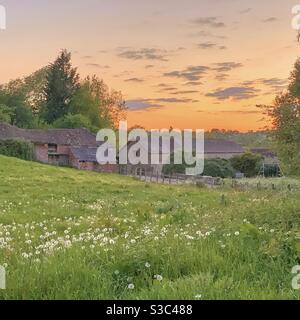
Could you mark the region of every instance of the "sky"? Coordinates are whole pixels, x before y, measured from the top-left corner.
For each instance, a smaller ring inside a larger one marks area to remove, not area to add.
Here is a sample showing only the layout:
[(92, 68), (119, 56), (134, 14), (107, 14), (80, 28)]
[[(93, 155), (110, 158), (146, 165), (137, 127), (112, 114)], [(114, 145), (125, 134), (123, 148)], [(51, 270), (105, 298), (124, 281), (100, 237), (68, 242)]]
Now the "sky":
[(5, 83), (12, 79), (28, 75), (54, 60), (61, 49), (65, 48), (72, 52), (72, 60), (82, 77), (95, 74), (103, 79), (111, 88), (122, 91), (129, 109), (127, 115), (129, 126), (140, 125), (148, 129), (164, 128), (195, 129), (209, 130), (213, 128), (237, 130), (243, 131), (263, 129), (267, 123), (256, 104), (271, 104), (276, 95), (285, 89), (294, 63), (298, 56), (299, 48), (295, 30), (291, 28), (292, 8), (298, 1), (284, 0), (155, 0), (148, 1), (128, 0), (0, 0), (0, 5), (6, 6), (7, 28), (0, 31), (0, 83)]

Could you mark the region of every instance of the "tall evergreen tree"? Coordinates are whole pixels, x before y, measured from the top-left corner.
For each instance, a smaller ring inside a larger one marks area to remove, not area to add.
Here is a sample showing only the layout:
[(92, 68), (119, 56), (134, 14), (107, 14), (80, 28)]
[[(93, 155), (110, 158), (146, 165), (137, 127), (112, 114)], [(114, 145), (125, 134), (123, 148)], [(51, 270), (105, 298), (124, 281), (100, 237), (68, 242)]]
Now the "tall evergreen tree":
[(68, 107), (71, 100), (76, 91), (79, 87), (79, 76), (77, 72), (77, 69), (72, 67), (71, 60), (71, 53), (66, 50), (62, 50), (60, 54), (54, 63), (50, 64), (47, 74), (46, 85), (44, 90), (46, 101), (43, 114), (44, 118), (48, 123), (52, 123), (59, 118), (62, 117), (68, 113)]

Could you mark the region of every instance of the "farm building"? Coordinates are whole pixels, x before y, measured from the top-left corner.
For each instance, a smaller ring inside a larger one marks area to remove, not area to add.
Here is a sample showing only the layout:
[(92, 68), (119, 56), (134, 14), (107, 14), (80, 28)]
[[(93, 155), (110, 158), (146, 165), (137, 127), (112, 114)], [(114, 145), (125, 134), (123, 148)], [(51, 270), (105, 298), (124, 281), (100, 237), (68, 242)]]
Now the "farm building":
[(72, 146), (71, 148), (70, 146), (70, 151), (69, 156), (72, 167), (82, 170), (87, 170), (100, 172), (113, 173), (117, 173), (119, 172), (118, 165), (110, 164), (99, 164), (96, 159), (97, 147), (85, 146)]
[(3, 123), (0, 123), (0, 139), (24, 139), (33, 143), (35, 159), (40, 162), (54, 165), (69, 166), (80, 169), (91, 170), (102, 172), (118, 172), (118, 165), (101, 165), (97, 163), (96, 156), (96, 151), (99, 144), (96, 141), (96, 136), (88, 130), (83, 128), (79, 129), (23, 129)]
[[(241, 155), (245, 152), (244, 148), (240, 145), (232, 141), (208, 139), (204, 141), (204, 158), (207, 159), (229, 159), (237, 155)], [(151, 154), (151, 140), (149, 137), (147, 153), (148, 153), (149, 164), (134, 164), (120, 165), (120, 173), (124, 174), (135, 175), (161, 175), (165, 161), (169, 158), (169, 153), (164, 154), (162, 147), (153, 148), (152, 152), (156, 154), (161, 159), (161, 164), (150, 164)], [(176, 146), (171, 141), (171, 153), (176, 152)], [(129, 142), (127, 146), (128, 150), (129, 150), (131, 146), (136, 144), (136, 142)], [(140, 148), (144, 148), (144, 146), (140, 145)]]

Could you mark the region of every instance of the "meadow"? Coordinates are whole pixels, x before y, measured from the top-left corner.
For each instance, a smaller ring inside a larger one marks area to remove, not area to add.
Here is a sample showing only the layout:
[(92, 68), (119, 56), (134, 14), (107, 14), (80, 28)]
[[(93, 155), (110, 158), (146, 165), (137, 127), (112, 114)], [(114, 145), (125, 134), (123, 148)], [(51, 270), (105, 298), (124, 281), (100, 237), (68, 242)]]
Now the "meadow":
[[(0, 290), (0, 299), (231, 299), (300, 299), (300, 291), (292, 288), (292, 267), (300, 263), (300, 191), (286, 188), (266, 189), (257, 190), (253, 188), (243, 190), (226, 185), (219, 188), (208, 188), (185, 185), (165, 185), (141, 182), (133, 178), (53, 167), (0, 156), (0, 264), (6, 268), (6, 290)], [(280, 184), (281, 180), (276, 180), (276, 185)]]

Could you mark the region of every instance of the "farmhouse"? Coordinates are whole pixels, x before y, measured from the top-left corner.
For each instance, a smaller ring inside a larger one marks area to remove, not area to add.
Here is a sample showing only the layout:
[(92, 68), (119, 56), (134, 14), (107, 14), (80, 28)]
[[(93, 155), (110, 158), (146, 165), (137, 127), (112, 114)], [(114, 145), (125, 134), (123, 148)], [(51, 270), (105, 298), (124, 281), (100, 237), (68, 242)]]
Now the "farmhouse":
[(99, 143), (96, 142), (96, 136), (88, 130), (83, 128), (79, 129), (23, 129), (3, 123), (0, 123), (0, 139), (24, 139), (33, 143), (35, 159), (40, 162), (54, 165), (69, 166), (85, 170), (90, 170), (102, 172), (118, 172), (118, 165), (101, 165), (97, 163), (96, 157), (96, 153)]
[[(233, 157), (238, 155), (242, 155), (245, 151), (243, 147), (237, 143), (232, 141), (222, 140), (206, 139), (204, 142), (204, 158), (207, 159), (229, 159)], [(120, 173), (124, 174), (135, 175), (161, 175), (163, 168), (163, 164), (150, 164), (151, 154), (151, 140), (149, 137), (148, 144), (148, 154), (149, 164), (139, 164), (135, 165), (131, 164), (124, 165), (120, 165)], [(164, 153), (162, 146), (156, 147), (158, 148), (153, 148), (152, 152), (158, 154), (162, 163), (169, 157), (169, 153), (165, 154)], [(175, 146), (171, 139), (171, 149), (170, 153), (176, 152), (176, 145)], [(137, 143), (135, 142), (129, 142), (127, 146), (128, 151), (132, 145)], [(196, 145), (195, 142), (192, 144)], [(140, 147), (143, 148), (142, 144)]]
[[(118, 173), (132, 175), (162, 175), (163, 164), (169, 156), (169, 153), (164, 154), (163, 148), (158, 146), (152, 150), (159, 158), (162, 164), (151, 164), (151, 141), (150, 137), (146, 152), (148, 153), (149, 164), (128, 164), (124, 165), (112, 164), (98, 164), (96, 157), (97, 149), (102, 143), (96, 141), (96, 135), (84, 128), (76, 129), (22, 129), (8, 124), (0, 123), (0, 140), (11, 139), (24, 139), (33, 143), (35, 159), (40, 162), (54, 165), (69, 166), (82, 170), (86, 170), (111, 173)], [(205, 159), (214, 159), (216, 158), (229, 159), (236, 155), (240, 155), (244, 153), (243, 147), (236, 143), (231, 141), (221, 140), (205, 140), (204, 145), (204, 151)], [(171, 143), (171, 153), (176, 152), (177, 145)], [(127, 146), (128, 150), (134, 145), (138, 144), (135, 142), (128, 142)], [(145, 148), (141, 144), (140, 148)]]

